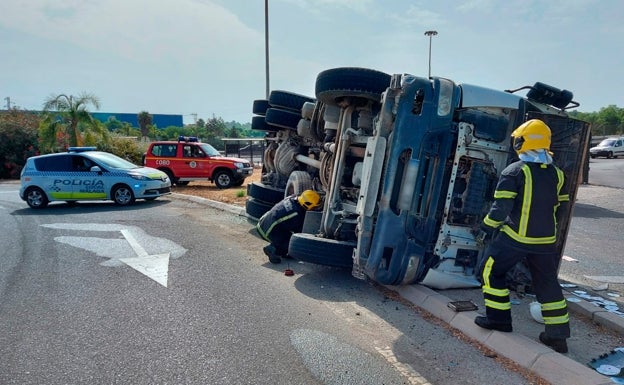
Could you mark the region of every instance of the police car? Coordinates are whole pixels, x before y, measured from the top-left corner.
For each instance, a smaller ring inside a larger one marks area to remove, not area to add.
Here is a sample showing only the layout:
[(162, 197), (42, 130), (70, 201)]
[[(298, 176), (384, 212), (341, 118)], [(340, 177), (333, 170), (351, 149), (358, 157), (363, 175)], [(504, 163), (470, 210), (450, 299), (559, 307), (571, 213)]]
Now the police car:
[(36, 156), (28, 158), (21, 174), (21, 180), (20, 197), (32, 208), (45, 208), (50, 201), (65, 201), (69, 203), (77, 201), (94, 200), (112, 200), (117, 204), (123, 206), (134, 203), (135, 199), (153, 200), (163, 195), (171, 194), (171, 182), (168, 176), (164, 172), (151, 168), (138, 166), (110, 153), (99, 151), (94, 147), (70, 147), (66, 153), (59, 153)]

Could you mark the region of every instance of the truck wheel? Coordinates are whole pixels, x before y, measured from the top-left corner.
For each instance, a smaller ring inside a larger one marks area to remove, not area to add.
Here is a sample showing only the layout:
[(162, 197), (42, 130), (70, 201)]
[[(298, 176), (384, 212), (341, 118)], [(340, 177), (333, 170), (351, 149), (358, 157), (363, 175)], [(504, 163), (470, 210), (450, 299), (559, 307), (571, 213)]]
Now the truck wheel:
[(270, 93), (268, 101), (271, 107), (283, 109), (293, 111), (300, 115), (302, 106), (307, 102), (315, 103), (314, 99), (306, 96), (290, 92), (282, 91), (275, 90)]
[(303, 191), (308, 190), (313, 188), (312, 179), (309, 173), (302, 171), (293, 171), (290, 175), (286, 184), (283, 198), (294, 194), (297, 195), (301, 194)]
[(258, 182), (254, 182), (247, 185), (247, 195), (258, 200), (265, 202), (274, 204), (280, 202), (284, 197), (284, 190), (280, 189)]
[(29, 206), (34, 209), (45, 208), (48, 204), (49, 200), (43, 190), (37, 187), (29, 187), (25, 193), (26, 201)]
[(134, 195), (131, 188), (125, 185), (118, 185), (113, 188), (111, 195), (114, 201), (117, 205), (124, 206), (134, 203), (135, 199)]
[(279, 128), (271, 125), (267, 124), (264, 116), (254, 116), (252, 117), (251, 128), (252, 130), (261, 131), (266, 131), (275, 132), (279, 131)]
[(301, 118), (301, 114), (294, 112), (276, 108), (269, 108), (266, 113), (265, 120), (267, 125), (296, 131), (298, 123)]
[(232, 174), (229, 170), (219, 170), (213, 175), (213, 179), (216, 186), (220, 189), (224, 189), (228, 188), (232, 186), (234, 181)]
[(292, 235), (289, 245), (289, 255), (294, 258), (301, 261), (327, 266), (343, 268), (351, 268), (353, 263), (352, 255), (355, 247), (355, 243), (317, 237), (312, 234), (302, 233), (296, 233)]
[(272, 208), (274, 204), (267, 203), (253, 198), (248, 197), (245, 204), (246, 214), (253, 218), (258, 219)]
[(265, 99), (261, 99), (259, 100), (254, 100), (253, 104), (253, 108), (252, 110), (253, 114), (263, 116), (266, 114), (266, 110), (270, 107), (269, 102), (269, 101)]
[(315, 91), (317, 99), (328, 104), (337, 104), (337, 99), (345, 97), (358, 97), (379, 102), (383, 91), (385, 91), (390, 84), (391, 76), (385, 73), (374, 70), (364, 68), (348, 67), (330, 69), (319, 73), (316, 80)]

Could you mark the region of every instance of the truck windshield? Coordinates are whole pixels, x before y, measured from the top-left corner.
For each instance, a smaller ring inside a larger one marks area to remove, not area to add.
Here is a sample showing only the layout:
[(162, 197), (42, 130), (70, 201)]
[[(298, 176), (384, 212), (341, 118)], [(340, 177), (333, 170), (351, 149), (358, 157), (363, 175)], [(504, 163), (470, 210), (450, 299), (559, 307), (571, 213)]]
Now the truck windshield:
[(220, 154), (218, 150), (217, 150), (209, 144), (205, 143), (202, 143), (200, 146), (205, 153), (209, 156), (219, 156)]

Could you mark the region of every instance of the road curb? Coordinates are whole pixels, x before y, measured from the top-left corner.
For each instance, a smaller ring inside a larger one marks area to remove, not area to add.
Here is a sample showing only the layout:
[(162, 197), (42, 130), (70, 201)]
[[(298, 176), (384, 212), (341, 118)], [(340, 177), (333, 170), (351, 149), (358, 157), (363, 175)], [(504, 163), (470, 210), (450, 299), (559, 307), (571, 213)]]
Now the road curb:
[[(532, 372), (554, 385), (601, 385), (614, 384), (609, 378), (582, 364), (554, 351), (542, 344), (518, 333), (504, 333), (482, 329), (473, 323), (477, 313), (476, 311), (466, 312), (455, 312), (448, 308), (447, 304), (451, 299), (431, 289), (421, 285), (411, 285), (409, 286), (385, 286), (416, 306), (428, 312), (474, 340)], [(590, 310), (587, 306), (582, 305), (583, 312)], [(575, 306), (580, 303), (570, 303)], [(576, 311), (571, 306), (569, 310)], [(615, 315), (610, 315), (619, 318)]]

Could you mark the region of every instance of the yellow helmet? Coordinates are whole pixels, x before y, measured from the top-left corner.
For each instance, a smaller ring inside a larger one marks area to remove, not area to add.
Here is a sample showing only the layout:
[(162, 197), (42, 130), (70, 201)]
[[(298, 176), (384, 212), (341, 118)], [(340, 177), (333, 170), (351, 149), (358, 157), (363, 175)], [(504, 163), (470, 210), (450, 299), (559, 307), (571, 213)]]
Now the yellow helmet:
[(307, 210), (310, 210), (320, 205), (320, 198), (319, 194), (315, 191), (311, 190), (305, 190), (299, 195), (298, 200), (299, 204)]
[(511, 135), (513, 138), (513, 148), (518, 153), (522, 153), (531, 150), (544, 149), (549, 150), (551, 143), (551, 129), (542, 121), (537, 119), (533, 119), (527, 121), (514, 130)]

